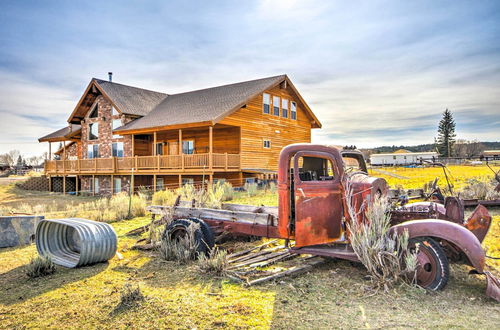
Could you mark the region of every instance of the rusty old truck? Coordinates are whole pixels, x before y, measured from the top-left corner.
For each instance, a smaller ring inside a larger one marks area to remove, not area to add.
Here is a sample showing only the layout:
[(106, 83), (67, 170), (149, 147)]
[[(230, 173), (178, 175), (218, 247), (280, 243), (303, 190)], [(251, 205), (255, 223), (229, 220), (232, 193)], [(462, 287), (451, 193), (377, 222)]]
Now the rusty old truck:
[[(191, 224), (198, 223), (196, 237), (202, 241), (200, 253), (214, 246), (214, 236), (223, 233), (285, 239), (295, 243), (289, 247), (291, 252), (359, 261), (358, 257), (350, 245), (347, 222), (352, 221), (366, 221), (362, 211), (358, 219), (351, 219), (347, 210), (346, 185), (350, 186), (352, 205), (357, 208), (387, 193), (388, 189), (385, 179), (369, 176), (363, 156), (359, 151), (311, 144), (293, 144), (284, 148), (280, 153), (277, 185), (280, 205), (275, 207), (223, 204), (221, 209), (198, 207), (190, 201), (177, 202), (173, 207), (159, 206), (149, 207), (152, 214), (163, 214), (168, 209), (173, 220), (166, 228), (164, 234), (173, 239), (183, 236)], [(445, 287), (449, 278), (449, 262), (463, 262), (473, 267), (470, 273), (485, 274), (488, 280), (487, 294), (498, 300), (500, 296), (497, 279), (485, 270), (485, 253), (481, 244), (491, 224), (491, 217), (485, 207), (479, 205), (469, 217), (465, 220), (463, 203), (457, 197), (447, 197), (443, 204), (432, 202), (420, 202), (398, 206), (391, 213), (392, 230), (400, 232), (408, 230), (411, 244), (419, 243), (418, 254), (417, 283), (428, 290), (439, 290)]]

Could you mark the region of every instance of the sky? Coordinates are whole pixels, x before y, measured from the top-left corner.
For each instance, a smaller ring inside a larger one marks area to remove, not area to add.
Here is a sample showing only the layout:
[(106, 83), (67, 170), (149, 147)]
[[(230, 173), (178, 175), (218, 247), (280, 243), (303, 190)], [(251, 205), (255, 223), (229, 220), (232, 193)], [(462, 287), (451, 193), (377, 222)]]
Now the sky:
[(92, 77), (107, 79), (107, 72), (112, 71), (115, 82), (168, 93), (175, 93), (286, 73), (322, 123), (324, 128), (313, 131), (313, 143), (374, 147), (384, 145), (414, 145), (433, 142), (442, 113), (447, 107), (451, 110), (457, 124), (457, 138), (500, 141), (500, 1), (318, 1), (314, 0), (208, 1), (117, 1), (84, 2), (72, 1), (2, 1), (0, 6), (0, 154), (16, 148), (28, 156), (48, 151), (47, 143), (37, 143), (38, 138), (66, 125), (69, 116)]

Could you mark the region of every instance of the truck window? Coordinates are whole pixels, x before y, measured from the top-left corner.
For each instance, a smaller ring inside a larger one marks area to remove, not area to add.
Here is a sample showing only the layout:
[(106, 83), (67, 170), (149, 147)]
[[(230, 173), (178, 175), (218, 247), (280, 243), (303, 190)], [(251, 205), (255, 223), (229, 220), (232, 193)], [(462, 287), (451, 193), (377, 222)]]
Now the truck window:
[(361, 167), (359, 163), (358, 159), (347, 156), (343, 156), (343, 160), (347, 171), (362, 171)]
[(333, 165), (331, 160), (323, 158), (317, 157), (312, 157), (307, 156), (303, 157), (300, 157), (298, 161), (299, 167), (299, 177), (301, 181), (326, 181), (333, 180), (335, 175)]

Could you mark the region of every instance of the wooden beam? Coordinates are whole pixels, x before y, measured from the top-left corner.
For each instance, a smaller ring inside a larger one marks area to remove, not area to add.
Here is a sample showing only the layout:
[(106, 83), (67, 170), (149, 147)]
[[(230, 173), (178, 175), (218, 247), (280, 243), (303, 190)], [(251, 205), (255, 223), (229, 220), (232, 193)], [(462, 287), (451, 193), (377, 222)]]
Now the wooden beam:
[(182, 175), (180, 174), (179, 173), (178, 177), (179, 189), (182, 185)]
[[(209, 126), (209, 169), (212, 170), (213, 166), (213, 126)], [(212, 175), (210, 175), (210, 182), (212, 182)]]
[(49, 160), (52, 160), (52, 155), (51, 146), (51, 142), (49, 142)]
[(153, 192), (156, 193), (157, 185), (157, 176), (155, 173), (153, 176)]
[(115, 194), (114, 193), (114, 176), (112, 175), (110, 176), (111, 180), (110, 183), (111, 191), (111, 195)]
[(77, 174), (75, 177), (75, 195), (78, 195), (79, 191), (79, 178)]
[(92, 175), (92, 180), (91, 184), (92, 188), (92, 196), (95, 196), (95, 175)]
[(49, 184), (48, 191), (51, 192), (52, 190), (52, 180), (50, 174), (48, 177), (49, 182), (47, 183)]
[(66, 177), (67, 176), (63, 175), (63, 194), (66, 194)]
[(156, 147), (157, 141), (157, 133), (156, 130), (153, 134), (153, 146), (152, 155), (154, 156), (156, 155), (156, 151), (157, 145)]
[(131, 137), (132, 138), (131, 145), (131, 153), (132, 151), (131, 157), (134, 157), (135, 155), (135, 135), (132, 134)]

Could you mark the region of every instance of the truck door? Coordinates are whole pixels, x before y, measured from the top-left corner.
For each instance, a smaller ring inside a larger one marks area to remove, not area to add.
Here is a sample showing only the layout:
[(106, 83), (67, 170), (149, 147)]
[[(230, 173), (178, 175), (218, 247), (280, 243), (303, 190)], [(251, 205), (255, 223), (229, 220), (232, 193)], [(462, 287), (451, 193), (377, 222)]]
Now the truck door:
[(321, 152), (298, 152), (294, 158), (294, 178), (295, 226), (295, 237), (296, 247), (329, 243), (339, 239), (341, 235), (341, 221), (343, 213), (340, 172), (338, 170), (336, 162), (329, 153)]

